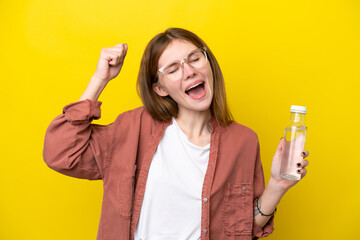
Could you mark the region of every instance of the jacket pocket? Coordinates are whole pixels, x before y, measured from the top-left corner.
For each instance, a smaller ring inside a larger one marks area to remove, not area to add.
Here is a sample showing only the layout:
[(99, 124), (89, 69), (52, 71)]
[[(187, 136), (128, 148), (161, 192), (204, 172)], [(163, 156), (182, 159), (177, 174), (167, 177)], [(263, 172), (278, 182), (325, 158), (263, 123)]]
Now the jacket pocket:
[(228, 235), (248, 235), (252, 234), (253, 214), (253, 184), (245, 183), (241, 184), (227, 184), (225, 188), (224, 196), (223, 215), (223, 224), (224, 232)]
[(136, 164), (135, 166), (131, 166), (122, 167), (119, 174), (118, 179), (118, 188), (117, 186), (118, 192), (119, 210), (119, 214), (126, 219), (130, 219), (132, 211), (132, 207), (134, 192), (135, 173), (136, 169)]

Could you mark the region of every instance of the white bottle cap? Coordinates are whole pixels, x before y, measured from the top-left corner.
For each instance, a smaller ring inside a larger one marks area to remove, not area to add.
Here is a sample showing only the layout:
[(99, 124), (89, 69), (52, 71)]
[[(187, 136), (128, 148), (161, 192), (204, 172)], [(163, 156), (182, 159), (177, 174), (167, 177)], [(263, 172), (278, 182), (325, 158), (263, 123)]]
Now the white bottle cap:
[(306, 114), (307, 110), (307, 108), (303, 106), (291, 105), (291, 107), (290, 112), (301, 113)]

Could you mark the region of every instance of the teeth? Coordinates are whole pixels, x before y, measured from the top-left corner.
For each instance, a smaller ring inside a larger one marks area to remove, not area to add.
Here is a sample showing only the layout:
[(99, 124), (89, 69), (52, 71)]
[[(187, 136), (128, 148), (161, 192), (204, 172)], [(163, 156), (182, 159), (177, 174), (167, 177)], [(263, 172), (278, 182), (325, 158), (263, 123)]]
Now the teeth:
[(185, 91), (187, 91), (193, 88), (198, 86), (199, 85), (203, 83), (199, 83), (197, 84), (196, 84), (192, 86)]

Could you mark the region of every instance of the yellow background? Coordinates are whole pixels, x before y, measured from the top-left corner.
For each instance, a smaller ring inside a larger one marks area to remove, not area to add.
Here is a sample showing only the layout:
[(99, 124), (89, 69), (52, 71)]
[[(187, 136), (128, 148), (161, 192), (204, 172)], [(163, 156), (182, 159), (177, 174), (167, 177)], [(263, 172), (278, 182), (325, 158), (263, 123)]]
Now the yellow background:
[(360, 2), (356, 0), (253, 1), (187, 0), (175, 1), (141, 0), (137, 1), (55, 0), (0, 1), (0, 43), (1, 114), (0, 235), (0, 239), (95, 239), (101, 210), (102, 192), (102, 182), (75, 179), (61, 175), (49, 169), (42, 159), (42, 150), (45, 131), (51, 120), (60, 113), (65, 105), (78, 100), (94, 72), (101, 48), (124, 42), (128, 44), (129, 50), (123, 70), (118, 77), (109, 84), (99, 99), (103, 101), (102, 118), (96, 123), (107, 124), (113, 121), (119, 113), (141, 105), (135, 86), (136, 79), (143, 50), (153, 36), (169, 27), (181, 27), (193, 31), (206, 41), (216, 56), (224, 74), (230, 107), (237, 121), (254, 129), (260, 138), (261, 152), (266, 181), (269, 180), (272, 157), (289, 118), (289, 109), (291, 104), (308, 106), (306, 121), (308, 128), (306, 147), (310, 152), (308, 175), (285, 195), (278, 207), (274, 233), (268, 239), (290, 240), (305, 239), (360, 239), (358, 229), (360, 222), (359, 169), (359, 99), (358, 95), (360, 75)]

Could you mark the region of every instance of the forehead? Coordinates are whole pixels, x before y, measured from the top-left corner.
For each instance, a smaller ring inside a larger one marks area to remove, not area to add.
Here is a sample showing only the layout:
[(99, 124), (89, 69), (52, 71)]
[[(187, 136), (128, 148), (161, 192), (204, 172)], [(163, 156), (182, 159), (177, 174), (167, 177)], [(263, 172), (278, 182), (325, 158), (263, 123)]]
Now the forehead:
[(186, 58), (189, 53), (197, 48), (195, 45), (188, 41), (176, 39), (169, 43), (169, 44), (164, 51), (160, 57), (158, 62), (158, 66), (162, 66), (171, 61), (177, 60), (181, 60), (185, 58)]

